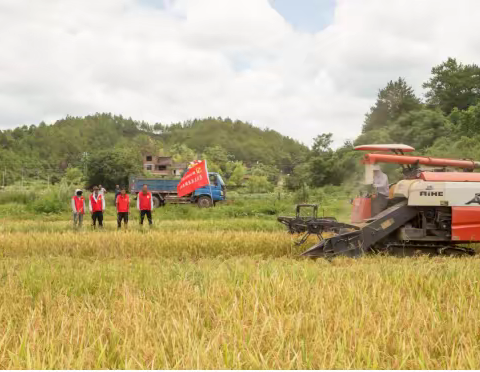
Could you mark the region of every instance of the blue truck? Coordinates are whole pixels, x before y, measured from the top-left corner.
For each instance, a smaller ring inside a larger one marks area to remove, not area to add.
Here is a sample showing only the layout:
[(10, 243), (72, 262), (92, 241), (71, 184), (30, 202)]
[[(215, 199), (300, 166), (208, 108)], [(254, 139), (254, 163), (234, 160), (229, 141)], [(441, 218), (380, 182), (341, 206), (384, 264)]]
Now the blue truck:
[(144, 184), (146, 184), (153, 197), (154, 209), (169, 203), (182, 204), (195, 203), (202, 208), (207, 208), (213, 206), (218, 202), (226, 200), (226, 186), (221, 176), (217, 173), (209, 172), (210, 185), (199, 188), (190, 194), (179, 198), (177, 191), (177, 186), (181, 180), (177, 179), (147, 178), (139, 176), (130, 176), (129, 181), (130, 191), (131, 195), (136, 195), (141, 191)]

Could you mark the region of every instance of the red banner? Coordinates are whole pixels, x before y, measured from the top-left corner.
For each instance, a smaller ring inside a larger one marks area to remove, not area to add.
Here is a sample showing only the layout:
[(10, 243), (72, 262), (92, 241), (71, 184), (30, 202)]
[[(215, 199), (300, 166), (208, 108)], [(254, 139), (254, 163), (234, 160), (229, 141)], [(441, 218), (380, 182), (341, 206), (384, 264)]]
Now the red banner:
[(209, 180), (207, 168), (205, 160), (195, 165), (186, 172), (177, 186), (177, 192), (179, 197), (189, 194), (199, 188), (209, 184)]

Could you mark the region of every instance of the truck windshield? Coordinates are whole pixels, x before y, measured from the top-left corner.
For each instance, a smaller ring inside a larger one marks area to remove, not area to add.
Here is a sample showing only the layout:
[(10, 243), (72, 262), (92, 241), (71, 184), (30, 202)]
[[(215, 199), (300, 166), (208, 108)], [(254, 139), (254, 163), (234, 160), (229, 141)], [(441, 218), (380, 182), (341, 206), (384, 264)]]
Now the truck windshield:
[(217, 176), (220, 184), (221, 186), (225, 186), (225, 184), (223, 180), (219, 174)]

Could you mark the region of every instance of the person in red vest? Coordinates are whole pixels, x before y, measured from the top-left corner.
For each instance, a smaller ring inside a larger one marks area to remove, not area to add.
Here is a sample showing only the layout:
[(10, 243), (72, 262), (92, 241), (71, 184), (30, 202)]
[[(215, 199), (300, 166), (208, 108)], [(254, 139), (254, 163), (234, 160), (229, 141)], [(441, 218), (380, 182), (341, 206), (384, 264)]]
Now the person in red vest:
[(93, 190), (95, 191), (90, 195), (89, 202), (89, 209), (92, 216), (93, 226), (95, 229), (96, 225), (96, 220), (98, 220), (99, 226), (103, 228), (103, 213), (105, 209), (105, 204), (104, 197), (100, 194), (97, 186), (94, 186)]
[(73, 220), (74, 228), (77, 228), (77, 223), (79, 228), (82, 226), (85, 210), (85, 200), (82, 194), (82, 190), (78, 189), (75, 191), (75, 195), (72, 198), (71, 204), (73, 213)]
[(142, 190), (138, 195), (137, 200), (137, 208), (140, 212), (140, 224), (143, 225), (145, 215), (147, 216), (150, 227), (152, 224), (152, 216), (151, 212), (153, 208), (153, 201), (152, 194), (148, 190), (148, 186), (144, 183)]
[(130, 201), (129, 199), (129, 195), (126, 194), (126, 190), (125, 187), (122, 187), (120, 193), (116, 198), (117, 216), (117, 225), (118, 229), (120, 229), (122, 220), (123, 218), (125, 228), (127, 228), (128, 224), (129, 208)]

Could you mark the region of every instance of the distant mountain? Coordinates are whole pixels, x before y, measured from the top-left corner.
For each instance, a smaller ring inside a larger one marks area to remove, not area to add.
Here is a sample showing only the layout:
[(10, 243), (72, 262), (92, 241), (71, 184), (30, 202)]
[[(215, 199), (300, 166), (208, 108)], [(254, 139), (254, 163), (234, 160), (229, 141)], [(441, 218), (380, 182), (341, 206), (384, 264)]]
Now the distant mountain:
[(82, 167), (85, 153), (92, 154), (100, 150), (112, 148), (125, 148), (134, 149), (139, 153), (143, 151), (167, 152), (175, 145), (182, 144), (200, 154), (207, 148), (218, 145), (225, 149), (231, 159), (241, 161), (249, 165), (259, 162), (276, 166), (282, 170), (289, 171), (308, 154), (309, 150), (306, 146), (273, 130), (263, 130), (247, 123), (218, 118), (201, 119), (169, 125), (151, 124), (105, 113), (82, 117), (66, 117), (49, 126), (42, 122), (37, 126), (24, 126), (9, 130), (0, 131), (0, 164), (7, 169), (10, 173), (36, 175), (46, 170), (61, 173), (68, 165)]

